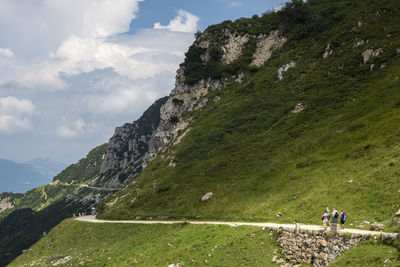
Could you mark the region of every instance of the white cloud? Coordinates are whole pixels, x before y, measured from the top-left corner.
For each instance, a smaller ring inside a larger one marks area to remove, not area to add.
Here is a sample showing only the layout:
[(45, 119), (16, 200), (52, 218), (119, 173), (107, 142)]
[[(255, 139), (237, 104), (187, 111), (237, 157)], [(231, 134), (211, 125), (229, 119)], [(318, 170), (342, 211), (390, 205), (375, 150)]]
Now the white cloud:
[(139, 9), (138, 3), (144, 0), (87, 0), (83, 1), (79, 0), (34, 0), (30, 1), (12, 0), (0, 0), (0, 33), (8, 32), (5, 34), (0, 35), (0, 43), (4, 44), (8, 47), (13, 47), (16, 55), (24, 54), (24, 56), (34, 56), (38, 53), (44, 55), (50, 51), (55, 49), (64, 41), (73, 35), (81, 37), (105, 37), (128, 31), (131, 20), (135, 18), (135, 14)]
[(57, 131), (58, 135), (63, 138), (68, 139), (81, 138), (91, 134), (95, 131), (96, 125), (93, 123), (87, 123), (84, 119), (80, 118), (74, 121), (70, 122), (65, 117), (63, 119), (62, 118), (63, 124), (58, 126)]
[(78, 158), (77, 151), (83, 152), (106, 141), (112, 134), (115, 128), (127, 122), (135, 120), (158, 98), (169, 94), (174, 85), (174, 77), (187, 49), (194, 39), (192, 32), (197, 29), (197, 17), (185, 11), (180, 11), (177, 18), (171, 20), (167, 30), (152, 29), (140, 30), (133, 33), (126, 33), (138, 10), (138, 0), (0, 0), (0, 42), (2, 49), (0, 53), (0, 99), (6, 103), (16, 102), (18, 112), (12, 110), (9, 104), (0, 109), (0, 133), (13, 133), (26, 131), (23, 140), (17, 139), (22, 135), (8, 135), (7, 140), (0, 138), (0, 145), (3, 149), (3, 158), (14, 152), (16, 146), (27, 148), (31, 154), (35, 153), (33, 146), (45, 156), (54, 156), (63, 151), (59, 158)]
[(229, 5), (232, 7), (238, 7), (243, 6), (243, 3), (242, 2), (232, 1), (234, 2), (230, 2)]
[(63, 43), (63, 44), (52, 57), (60, 59), (62, 63), (55, 66), (59, 73), (63, 72), (69, 75), (79, 74), (79, 73), (92, 71), (96, 69), (113, 68), (119, 74), (134, 79), (152, 77), (161, 70), (175, 68), (175, 66), (170, 66), (161, 62), (151, 62), (144, 60), (136, 60), (134, 56), (146, 53), (157, 53), (157, 49), (137, 46), (128, 46), (107, 41), (103, 39), (95, 38), (80, 38), (73, 36)]
[[(76, 16), (82, 21), (82, 27), (88, 30), (76, 29), (75, 33), (66, 37), (54, 51), (48, 51), (48, 56), (33, 59), (25, 58), (6, 59), (0, 60), (0, 68), (6, 71), (0, 73), (0, 85), (9, 84), (16, 84), (21, 87), (47, 91), (67, 90), (68, 88), (62, 77), (66, 75), (76, 75), (93, 71), (97, 69), (111, 68), (120, 75), (133, 79), (139, 79), (150, 78), (164, 71), (175, 72), (178, 62), (169, 60), (164, 61), (159, 59), (165, 54), (182, 57), (192, 39), (185, 35), (173, 34), (166, 32), (158, 33), (154, 30), (142, 31), (136, 35), (126, 35), (119, 37), (115, 34), (126, 31), (129, 27), (130, 21), (136, 16), (131, 11), (129, 17), (125, 10), (137, 10), (135, 5), (142, 0), (119, 0), (128, 5), (128, 9), (116, 8), (109, 8), (113, 16), (102, 20), (101, 16), (111, 1), (105, 0), (99, 1), (96, 13), (90, 10), (84, 11), (92, 8), (92, 0), (88, 0), (88, 3), (84, 2), (82, 9)], [(191, 32), (196, 30), (198, 18), (188, 12), (180, 10), (179, 16), (171, 21), (167, 28), (175, 32)], [(46, 0), (36, 0), (43, 4), (38, 7), (38, 12), (53, 8), (56, 14), (58, 9), (59, 5), (54, 5)], [(62, 0), (61, 4), (67, 11), (78, 3), (74, 0), (68, 5)], [(140, 40), (135, 36), (141, 36), (145, 41)], [(2, 34), (0, 25), (0, 36), (7, 35), (7, 33)], [(87, 18), (93, 18), (90, 22), (86, 22)], [(173, 41), (172, 37), (179, 38)], [(12, 51), (5, 50), (8, 54)]]
[(31, 129), (32, 125), (30, 119), (34, 113), (36, 108), (35, 107), (30, 100), (24, 99), (20, 100), (14, 97), (8, 96), (10, 97), (0, 97), (0, 133), (4, 133), (8, 134), (16, 132), (25, 131)]
[(188, 12), (183, 10), (179, 10), (178, 12), (178, 16), (171, 20), (167, 26), (163, 26), (158, 22), (154, 24), (154, 29), (167, 29), (171, 31), (186, 32), (188, 32), (193, 33), (197, 31), (199, 18), (196, 16)]
[(0, 48), (0, 56), (11, 57), (15, 56), (14, 55), (14, 53), (8, 48)]

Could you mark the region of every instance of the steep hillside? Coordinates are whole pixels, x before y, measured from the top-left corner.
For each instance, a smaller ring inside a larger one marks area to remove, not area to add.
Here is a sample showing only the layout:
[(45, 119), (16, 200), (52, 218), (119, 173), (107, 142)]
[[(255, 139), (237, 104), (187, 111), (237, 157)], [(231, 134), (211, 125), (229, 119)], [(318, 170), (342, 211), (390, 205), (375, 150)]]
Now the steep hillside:
[[(399, 208), (398, 177), (400, 170), (399, 154), (400, 84), (400, 4), (396, 1), (309, 1), (305, 4), (295, 1), (279, 12), (212, 26), (200, 35), (186, 55), (186, 59), (178, 72), (176, 88), (172, 92), (167, 103), (173, 102), (177, 108), (186, 106), (188, 102), (208, 103), (197, 111), (186, 110), (168, 118), (171, 123), (187, 123), (178, 133), (184, 138), (172, 139), (135, 181), (126, 188), (110, 197), (102, 207), (101, 218), (143, 218), (164, 216), (177, 218), (255, 220), (320, 223), (319, 216), (326, 206), (347, 209), (352, 224), (357, 224), (365, 220), (384, 222), (390, 227), (395, 225), (394, 215)], [(201, 201), (206, 193), (212, 193), (211, 200)], [(198, 98), (187, 98), (188, 94), (198, 94)]]
[(108, 148), (101, 167), (99, 178), (92, 185), (110, 188), (120, 188), (124, 187), (140, 174), (147, 163), (153, 156), (160, 146), (154, 141), (154, 137), (156, 130), (160, 125), (161, 116), (160, 111), (161, 106), (165, 104), (167, 96), (158, 100), (148, 108), (140, 118), (132, 123), (128, 123), (116, 129), (114, 134), (108, 144)]
[(107, 148), (107, 143), (97, 147), (88, 153), (88, 155), (77, 163), (71, 165), (66, 168), (56, 176), (53, 179), (54, 184), (82, 184), (93, 181), (98, 175), (100, 166), (103, 160), (104, 155)]
[(0, 194), (0, 219), (2, 214), (2, 212), (7, 210), (13, 208), (16, 202), (16, 199), (23, 197), (23, 194), (21, 193), (15, 193), (5, 192)]
[(108, 195), (113, 191), (86, 187), (88, 183), (96, 179), (100, 171), (100, 168), (107, 145), (105, 144), (94, 149), (88, 153), (87, 157), (70, 166), (54, 178), (54, 183), (45, 185), (31, 190), (23, 194), (18, 195), (6, 193), (0, 195), (0, 204), (3, 208), (0, 211), (0, 266), (4, 266), (41, 238), (45, 232), (46, 233), (64, 219), (69, 217), (78, 212), (89, 211), (91, 207), (95, 206)]

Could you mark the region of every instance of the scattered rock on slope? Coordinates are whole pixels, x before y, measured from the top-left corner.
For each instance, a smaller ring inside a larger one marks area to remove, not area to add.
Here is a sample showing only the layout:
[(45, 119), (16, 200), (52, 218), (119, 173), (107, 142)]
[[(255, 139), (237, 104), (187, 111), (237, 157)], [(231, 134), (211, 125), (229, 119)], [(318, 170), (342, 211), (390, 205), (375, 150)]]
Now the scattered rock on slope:
[(295, 67), (296, 63), (292, 61), (292, 62), (289, 63), (285, 65), (278, 69), (278, 78), (279, 80), (283, 80), (283, 74), (287, 72), (289, 69), (290, 68)]
[(213, 194), (212, 192), (208, 192), (208, 193), (204, 195), (201, 199), (202, 201), (206, 201), (212, 198)]
[(306, 105), (302, 103), (298, 103), (294, 108), (291, 113), (295, 113), (293, 114), (299, 113), (303, 111), (305, 109)]

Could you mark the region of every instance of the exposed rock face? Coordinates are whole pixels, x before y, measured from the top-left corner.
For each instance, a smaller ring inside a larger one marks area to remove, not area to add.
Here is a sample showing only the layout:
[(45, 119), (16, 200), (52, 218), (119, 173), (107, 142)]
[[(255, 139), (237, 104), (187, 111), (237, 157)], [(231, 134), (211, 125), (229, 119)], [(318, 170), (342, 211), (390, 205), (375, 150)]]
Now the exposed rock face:
[[(201, 80), (197, 83), (193, 85), (188, 85), (184, 83), (184, 68), (182, 67), (177, 71), (176, 84), (169, 97), (165, 97), (158, 100), (136, 121), (117, 128), (114, 135), (110, 140), (104, 161), (101, 167), (101, 175), (91, 186), (110, 188), (122, 188), (128, 184), (141, 173), (143, 169), (154, 156), (168, 144), (172, 142), (176, 144), (180, 142), (185, 134), (190, 130), (189, 126), (190, 118), (183, 119), (182, 115), (186, 112), (190, 112), (195, 111), (205, 106), (208, 102), (207, 95), (209, 91), (217, 90), (223, 86), (220, 80)], [(203, 45), (208, 46), (205, 42)]]
[(225, 64), (229, 64), (233, 62), (237, 59), (242, 55), (242, 50), (244, 46), (244, 44), (248, 42), (249, 40), (249, 36), (248, 34), (244, 35), (240, 35), (229, 33), (228, 32), (228, 37), (229, 37), (227, 42), (222, 48), (223, 54), (222, 58), (222, 62)]
[(288, 40), (284, 37), (279, 36), (279, 32), (277, 31), (272, 31), (268, 37), (262, 36), (260, 37), (261, 41), (257, 44), (257, 48), (256, 52), (253, 57), (254, 57), (252, 64), (258, 67), (262, 66), (271, 56), (273, 52), (274, 51), (282, 47), (284, 45), (283, 44)]
[(368, 49), (366, 50), (362, 53), (364, 64), (368, 62), (371, 58), (376, 57), (377, 57), (384, 51), (382, 50), (384, 49), (380, 48), (375, 50), (371, 49)]
[[(101, 177), (96, 180), (93, 186), (99, 186), (111, 188), (119, 188), (124, 186), (128, 183), (140, 173), (143, 167), (148, 161), (148, 157), (149, 151), (154, 151), (158, 149), (158, 144), (152, 141), (152, 136), (159, 125), (161, 120), (160, 111), (161, 106), (169, 99), (165, 97), (158, 100), (135, 122), (126, 124), (121, 127), (116, 128), (115, 132), (109, 142), (106, 154), (100, 170)], [(121, 177), (121, 173), (115, 180), (116, 177), (111, 177), (115, 172), (128, 167), (132, 170), (131, 177)]]
[(10, 197), (6, 197), (2, 199), (0, 199), (0, 212), (4, 211), (4, 210), (13, 208), (14, 206), (14, 204), (11, 198)]
[(296, 63), (295, 62), (291, 62), (287, 64), (278, 69), (278, 78), (279, 80), (283, 80), (283, 74), (287, 72), (289, 69), (290, 68), (295, 67)]
[[(210, 91), (214, 91), (224, 87), (224, 83), (217, 79), (203, 79), (194, 84), (186, 84), (184, 74), (185, 68), (183, 64), (177, 72), (175, 87), (168, 97), (157, 100), (137, 121), (118, 127), (109, 142), (108, 147), (100, 172), (100, 177), (93, 182), (90, 186), (112, 189), (123, 188), (139, 175), (150, 160), (154, 158), (157, 153), (171, 143), (178, 144), (190, 129), (191, 119), (183, 116), (184, 113), (196, 111), (205, 106), (209, 101), (207, 95)], [(222, 52), (222, 63), (230, 64), (241, 56), (244, 45), (249, 41), (250, 36), (225, 31), (222, 37), (224, 45), (220, 48)], [(280, 37), (277, 31), (272, 31), (268, 37), (264, 37), (258, 46), (254, 64), (261, 65), (270, 58), (272, 52), (282, 46), (286, 38)], [(205, 35), (196, 40), (194, 44), (205, 51), (199, 56), (204, 63), (210, 59), (210, 39)], [(96, 201), (98, 197), (93, 194), (91, 200)], [(176, 162), (171, 161), (170, 167), (175, 167)], [(292, 61), (286, 68), (296, 65)], [(238, 78), (240, 82), (244, 75), (242, 74)], [(281, 71), (282, 75), (287, 69)]]

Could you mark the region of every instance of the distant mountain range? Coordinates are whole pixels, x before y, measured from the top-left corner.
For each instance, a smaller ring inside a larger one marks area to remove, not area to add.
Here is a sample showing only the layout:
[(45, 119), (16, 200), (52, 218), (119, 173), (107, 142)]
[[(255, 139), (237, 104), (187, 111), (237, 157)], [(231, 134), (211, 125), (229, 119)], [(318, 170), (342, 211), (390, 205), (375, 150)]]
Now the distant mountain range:
[(55, 162), (49, 159), (39, 158), (25, 163), (18, 163), (8, 160), (4, 159), (0, 159), (0, 192), (7, 192), (22, 193), (39, 186), (47, 183), (51, 182), (52, 178), (67, 166), (62, 163)]

